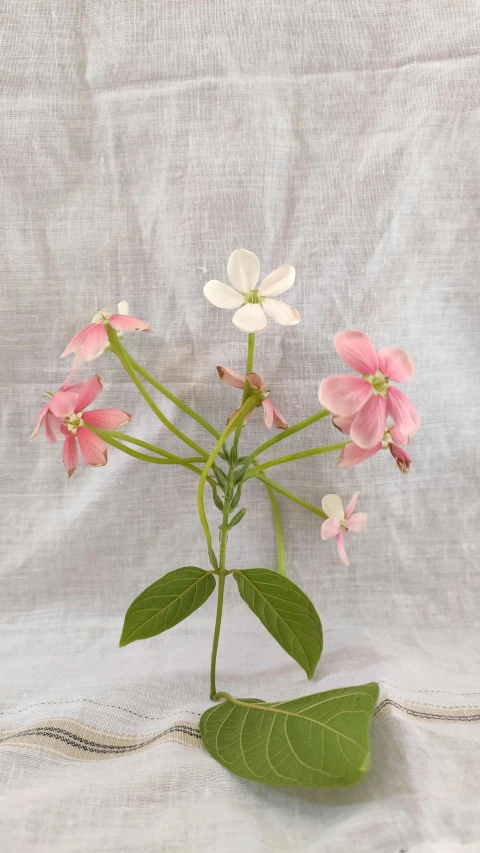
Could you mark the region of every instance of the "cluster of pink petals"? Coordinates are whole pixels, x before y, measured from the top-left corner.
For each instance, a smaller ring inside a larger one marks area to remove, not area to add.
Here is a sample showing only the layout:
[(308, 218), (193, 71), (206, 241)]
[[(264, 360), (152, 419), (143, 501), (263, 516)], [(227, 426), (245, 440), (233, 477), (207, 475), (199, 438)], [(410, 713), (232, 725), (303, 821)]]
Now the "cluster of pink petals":
[[(395, 424), (387, 424), (382, 440), (372, 448), (364, 449), (352, 442), (346, 445), (342, 450), (338, 459), (337, 468), (351, 468), (365, 461), (382, 449), (389, 449), (401, 472), (406, 473), (410, 470), (411, 458), (402, 445), (407, 445), (409, 441), (409, 436), (402, 433)], [(345, 417), (334, 416), (332, 420), (335, 426), (343, 433), (350, 435), (350, 429), (355, 416)]]
[(354, 513), (355, 508), (360, 492), (356, 492), (352, 498), (344, 511), (341, 499), (338, 495), (332, 494), (326, 495), (322, 501), (322, 507), (328, 518), (321, 524), (321, 536), (324, 541), (335, 537), (339, 558), (344, 565), (349, 565), (344, 546), (344, 532), (359, 532), (365, 528), (368, 519), (367, 514), (362, 512)]
[(35, 440), (44, 422), (48, 441), (55, 442), (64, 435), (62, 456), (68, 475), (72, 475), (78, 464), (78, 443), (84, 462), (91, 466), (104, 466), (107, 461), (107, 444), (87, 428), (86, 423), (98, 429), (114, 430), (130, 421), (130, 415), (123, 411), (115, 409), (101, 409), (90, 411), (84, 411), (97, 397), (103, 388), (101, 378), (97, 375), (88, 380), (75, 383), (71, 385), (64, 383), (41, 410), (31, 440)]
[[(106, 326), (107, 321), (116, 331), (151, 331), (149, 324), (137, 318), (128, 315), (128, 305), (125, 301), (118, 305), (119, 313), (107, 313), (102, 310), (96, 312), (91, 323), (74, 336), (61, 355), (62, 359), (72, 353), (76, 353), (85, 361), (93, 360), (103, 353), (108, 345), (108, 336)], [(122, 313), (124, 308), (127, 313)]]
[(408, 398), (390, 382), (406, 382), (414, 376), (414, 363), (403, 349), (385, 347), (376, 352), (370, 339), (360, 331), (347, 331), (336, 335), (334, 343), (337, 352), (349, 367), (359, 372), (362, 376), (340, 375), (328, 377), (322, 381), (319, 391), (319, 399), (322, 405), (336, 416), (351, 418), (350, 436), (358, 447), (364, 449), (375, 448), (382, 440), (389, 415), (401, 434), (408, 437), (417, 431), (420, 423), (418, 412)]
[[(225, 384), (239, 389), (244, 390), (247, 379), (251, 386), (256, 387), (263, 394), (268, 394), (263, 379), (255, 372), (248, 373), (246, 377), (229, 368), (218, 366), (217, 371), (220, 378)], [(269, 429), (273, 426), (279, 429), (286, 429), (288, 425), (284, 417), (272, 404), (268, 396), (265, 396), (262, 401), (262, 405), (264, 412), (264, 422)], [(229, 423), (239, 410), (241, 406), (237, 406), (228, 417), (227, 423)], [(246, 424), (251, 416), (253, 410), (245, 416), (244, 424)]]

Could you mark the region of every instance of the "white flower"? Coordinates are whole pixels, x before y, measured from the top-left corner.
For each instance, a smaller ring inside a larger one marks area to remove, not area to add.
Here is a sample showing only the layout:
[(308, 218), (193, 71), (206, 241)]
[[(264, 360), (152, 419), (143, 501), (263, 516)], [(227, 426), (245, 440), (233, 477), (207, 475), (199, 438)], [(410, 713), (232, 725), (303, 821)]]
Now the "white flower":
[(295, 280), (295, 268), (290, 265), (283, 265), (271, 272), (256, 289), (259, 276), (260, 263), (256, 255), (246, 249), (237, 249), (231, 254), (227, 267), (227, 273), (233, 287), (216, 280), (209, 281), (204, 287), (204, 294), (208, 301), (217, 307), (228, 309), (237, 309), (232, 319), (233, 323), (241, 330), (248, 333), (256, 333), (265, 328), (268, 317), (282, 325), (288, 326), (298, 324), (301, 318), (297, 311), (290, 306), (271, 297), (280, 295), (291, 287)]

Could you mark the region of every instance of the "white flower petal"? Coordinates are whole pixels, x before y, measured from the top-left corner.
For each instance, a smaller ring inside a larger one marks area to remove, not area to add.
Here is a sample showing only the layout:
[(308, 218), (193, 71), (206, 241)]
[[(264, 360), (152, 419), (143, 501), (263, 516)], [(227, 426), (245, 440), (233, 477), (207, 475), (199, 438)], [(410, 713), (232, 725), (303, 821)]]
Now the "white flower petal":
[(294, 284), (295, 278), (295, 268), (290, 265), (283, 265), (273, 271), (263, 280), (258, 289), (261, 295), (272, 297), (278, 296), (286, 291)]
[(260, 263), (256, 255), (249, 251), (244, 249), (237, 249), (231, 255), (228, 262), (227, 269), (228, 276), (233, 287), (238, 291), (244, 293), (254, 289), (259, 277)]
[(233, 323), (241, 330), (248, 333), (255, 333), (260, 331), (266, 327), (266, 317), (262, 307), (260, 304), (247, 303), (240, 308), (234, 315), (232, 319)]
[(282, 325), (287, 326), (295, 325), (299, 323), (301, 319), (300, 316), (296, 310), (287, 304), (271, 298), (267, 298), (262, 301), (262, 306), (267, 316)]
[(322, 508), (323, 510), (329, 518), (334, 518), (340, 522), (345, 518), (343, 504), (341, 498), (335, 494), (326, 494), (322, 500)]
[(129, 306), (127, 301), (123, 300), (118, 303), (117, 309), (119, 314), (125, 316), (129, 316)]
[(243, 303), (243, 296), (228, 285), (216, 280), (211, 280), (203, 287), (203, 292), (208, 301), (219, 308), (232, 309), (240, 307)]

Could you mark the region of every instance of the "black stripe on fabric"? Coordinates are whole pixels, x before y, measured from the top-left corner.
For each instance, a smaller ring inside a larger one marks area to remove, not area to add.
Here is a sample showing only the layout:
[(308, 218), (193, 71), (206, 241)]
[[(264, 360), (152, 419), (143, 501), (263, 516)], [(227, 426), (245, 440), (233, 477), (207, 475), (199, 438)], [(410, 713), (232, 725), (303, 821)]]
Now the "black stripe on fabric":
[(186, 734), (196, 739), (201, 739), (200, 732), (196, 728), (180, 725), (176, 725), (146, 740), (136, 744), (124, 745), (104, 744), (83, 738), (68, 730), (54, 727), (40, 727), (19, 732), (1, 739), (0, 744), (27, 736), (44, 736), (60, 741), (84, 751), (102, 754), (124, 754), (141, 749), (175, 732)]

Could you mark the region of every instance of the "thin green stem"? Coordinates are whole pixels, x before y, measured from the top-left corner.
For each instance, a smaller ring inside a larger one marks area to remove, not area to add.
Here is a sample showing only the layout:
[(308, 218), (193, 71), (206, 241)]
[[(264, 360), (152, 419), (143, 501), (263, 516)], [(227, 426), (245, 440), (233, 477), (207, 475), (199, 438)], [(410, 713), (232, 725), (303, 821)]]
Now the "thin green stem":
[[(110, 432), (98, 429), (84, 422), (84, 424), (89, 430), (100, 437), (104, 442), (135, 458), (155, 464), (166, 465), (180, 465), (196, 473), (200, 476), (202, 472), (192, 464), (189, 459), (170, 455), (167, 457), (157, 455), (153, 456), (139, 452), (125, 446), (122, 442), (115, 439)], [(124, 440), (130, 440), (130, 442), (143, 446), (148, 443), (137, 440), (133, 440), (129, 437), (116, 433), (116, 435), (122, 435)]]
[(126, 371), (149, 406), (159, 419), (176, 437), (196, 451), (196, 453), (204, 459), (208, 458), (208, 453), (191, 439), (178, 429), (164, 414), (155, 403), (139, 379), (135, 371), (131, 365), (127, 351), (123, 348), (118, 340), (118, 335), (107, 322), (106, 327), (109, 340), (112, 350), (120, 360)]
[(293, 461), (343, 449), (351, 441), (345, 441), (323, 446), (319, 448), (315, 448), (290, 454), (283, 457), (279, 457), (264, 463), (260, 464), (254, 469), (250, 470), (245, 476), (244, 481), (253, 477), (257, 476), (260, 471), (282, 464)]
[(226, 573), (222, 573), (218, 575), (218, 592), (216, 618), (214, 632), (211, 658), (210, 675), (210, 698), (214, 701), (216, 693), (216, 665), (220, 632), (222, 616)]
[(283, 495), (304, 508), (323, 519), (327, 519), (327, 515), (319, 508), (300, 498), (292, 492), (272, 480), (267, 478), (261, 473), (258, 474), (258, 479), (266, 485), (268, 485), (277, 492)]
[(205, 419), (159, 382), (141, 365), (137, 362), (119, 341), (119, 348), (126, 354), (131, 365), (136, 372), (151, 385), (184, 412), (208, 431), (213, 436), (218, 439), (219, 435), (218, 431)]
[[(254, 333), (248, 333), (247, 357), (245, 375), (252, 372), (253, 370), (256, 337)], [(242, 429), (243, 429), (243, 421), (239, 421), (235, 433), (233, 444), (235, 450), (237, 449)], [(247, 383), (243, 393), (242, 404), (243, 404), (247, 398), (249, 388)]]
[(265, 483), (266, 489), (270, 499), (275, 529), (277, 553), (277, 570), (279, 574), (286, 576), (284, 542), (282, 524), (277, 500), (276, 499), (273, 487), (269, 484)]
[(288, 428), (265, 442), (250, 454), (245, 463), (250, 462), (260, 454), (270, 447), (323, 418), (330, 414), (326, 409), (320, 411), (315, 413), (307, 418)]
[(214, 448), (205, 463), (200, 479), (197, 496), (198, 510), (200, 519), (205, 535), (210, 559), (214, 568), (216, 568), (211, 536), (210, 530), (206, 516), (204, 504), (204, 487), (209, 472), (219, 451), (223, 446), (226, 440), (236, 427), (238, 422), (242, 422), (245, 415), (258, 404), (254, 396), (248, 398), (228, 425), (220, 436)]

